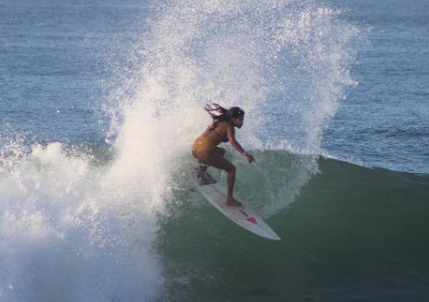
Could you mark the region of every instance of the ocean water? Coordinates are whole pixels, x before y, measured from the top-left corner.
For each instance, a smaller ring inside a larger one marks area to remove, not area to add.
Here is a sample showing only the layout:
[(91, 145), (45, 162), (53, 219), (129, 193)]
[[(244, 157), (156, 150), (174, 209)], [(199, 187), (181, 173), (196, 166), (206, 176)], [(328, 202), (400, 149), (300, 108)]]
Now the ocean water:
[(323, 146), (331, 152), (346, 158), (352, 157), (374, 166), (387, 168), (398, 171), (427, 174), (429, 168), (427, 164), (428, 152), (428, 101), (429, 89), (427, 84), (429, 79), (428, 39), (427, 30), (429, 26), (428, 9), (429, 5), (428, 1), (406, 1), (343, 1), (335, 3), (345, 10), (344, 16), (349, 22), (368, 25), (369, 31), (367, 38), (368, 45), (360, 50), (357, 59), (358, 63), (351, 69), (354, 79), (360, 84), (348, 91), (347, 96), (325, 134)]
[[(358, 1), (272, 0), (90, 1), (0, 0), (0, 302), (90, 301), (335, 301), (429, 301), (429, 244), (427, 240), (429, 205), (428, 101), (429, 59), (429, 2), (421, 0)], [(236, 193), (263, 216), (283, 240), (277, 243), (255, 236), (227, 220), (192, 189), (194, 162), (189, 150), (194, 138), (211, 122), (203, 107), (208, 100), (216, 100), (225, 106), (239, 105), (246, 111), (245, 126), (237, 132), (238, 141), (255, 156), (256, 163), (249, 165), (227, 145), (227, 155), (238, 167)]]

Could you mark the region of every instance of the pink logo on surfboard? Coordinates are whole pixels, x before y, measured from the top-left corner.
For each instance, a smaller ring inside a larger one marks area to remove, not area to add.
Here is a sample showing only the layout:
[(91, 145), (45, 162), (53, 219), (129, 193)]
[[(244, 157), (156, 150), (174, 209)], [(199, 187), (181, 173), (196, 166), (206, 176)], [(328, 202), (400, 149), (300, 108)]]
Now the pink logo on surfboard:
[(253, 217), (248, 217), (250, 218), (246, 218), (246, 221), (250, 222), (256, 225), (257, 223), (258, 225), (257, 219)]

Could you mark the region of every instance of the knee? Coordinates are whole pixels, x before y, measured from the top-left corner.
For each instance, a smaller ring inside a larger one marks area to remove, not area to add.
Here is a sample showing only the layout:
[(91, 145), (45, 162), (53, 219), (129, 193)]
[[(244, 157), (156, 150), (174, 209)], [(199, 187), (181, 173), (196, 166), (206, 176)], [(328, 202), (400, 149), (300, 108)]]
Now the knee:
[(226, 153), (226, 150), (224, 148), (220, 148), (220, 153), (222, 157), (224, 157)]
[(225, 156), (226, 152), (227, 151), (223, 148), (219, 147), (215, 147), (215, 150), (214, 148), (215, 153), (223, 157)]
[(236, 173), (236, 169), (235, 165), (231, 164), (227, 169), (226, 172), (234, 174)]

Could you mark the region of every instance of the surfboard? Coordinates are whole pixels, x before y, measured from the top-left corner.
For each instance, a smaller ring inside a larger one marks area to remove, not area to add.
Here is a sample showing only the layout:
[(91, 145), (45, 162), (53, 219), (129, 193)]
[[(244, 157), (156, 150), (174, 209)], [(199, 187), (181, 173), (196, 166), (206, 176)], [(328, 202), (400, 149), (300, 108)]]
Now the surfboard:
[(227, 190), (225, 186), (215, 180), (206, 172), (204, 172), (199, 174), (197, 179), (196, 186), (199, 192), (217, 209), (228, 218), (245, 229), (262, 237), (273, 240), (282, 240), (268, 225), (251, 207), (242, 203), (242, 206), (238, 207), (234, 206), (230, 206), (225, 203), (227, 194), (226, 195)]

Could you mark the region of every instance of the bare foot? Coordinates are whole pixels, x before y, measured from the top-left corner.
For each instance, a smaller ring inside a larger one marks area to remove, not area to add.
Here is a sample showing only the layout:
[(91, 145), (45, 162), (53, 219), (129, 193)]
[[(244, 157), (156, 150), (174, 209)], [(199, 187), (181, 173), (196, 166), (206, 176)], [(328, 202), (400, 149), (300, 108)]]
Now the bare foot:
[(228, 206), (232, 206), (241, 207), (242, 205), (242, 203), (235, 200), (236, 199), (229, 200), (227, 199), (226, 203)]

